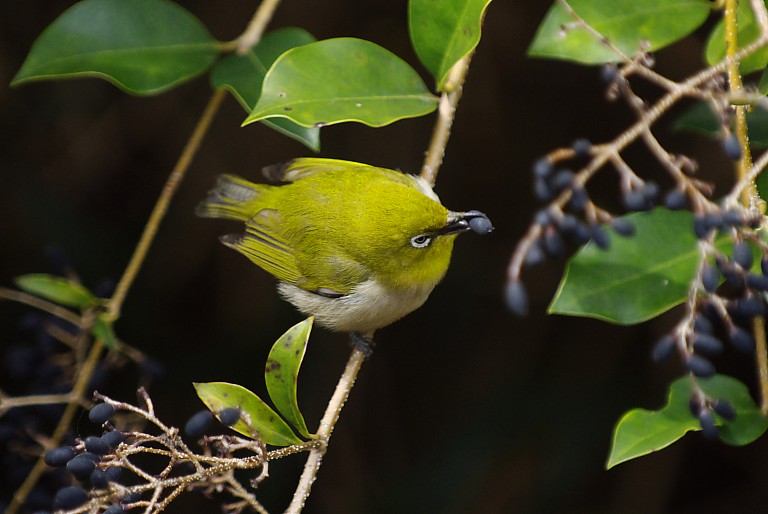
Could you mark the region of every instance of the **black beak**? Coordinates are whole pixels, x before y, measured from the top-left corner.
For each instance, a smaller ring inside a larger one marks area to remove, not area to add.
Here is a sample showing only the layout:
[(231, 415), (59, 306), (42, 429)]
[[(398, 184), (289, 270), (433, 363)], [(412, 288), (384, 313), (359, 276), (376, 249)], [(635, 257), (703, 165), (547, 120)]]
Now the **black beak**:
[(475, 210), (461, 213), (449, 212), (447, 225), (439, 231), (440, 235), (459, 233), (470, 230), (482, 235), (492, 232), (494, 228), (488, 217), (482, 212)]

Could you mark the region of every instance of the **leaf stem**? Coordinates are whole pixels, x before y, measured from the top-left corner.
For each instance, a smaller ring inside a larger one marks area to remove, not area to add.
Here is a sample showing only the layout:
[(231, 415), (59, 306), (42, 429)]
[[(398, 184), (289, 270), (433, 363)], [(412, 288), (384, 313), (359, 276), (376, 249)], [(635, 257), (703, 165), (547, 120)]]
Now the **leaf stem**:
[(455, 116), (456, 108), (461, 97), (465, 80), (473, 53), (471, 52), (453, 65), (449, 73), (438, 106), (438, 115), (420, 174), (433, 188), (436, 182), (438, 172), (443, 160), (447, 143)]

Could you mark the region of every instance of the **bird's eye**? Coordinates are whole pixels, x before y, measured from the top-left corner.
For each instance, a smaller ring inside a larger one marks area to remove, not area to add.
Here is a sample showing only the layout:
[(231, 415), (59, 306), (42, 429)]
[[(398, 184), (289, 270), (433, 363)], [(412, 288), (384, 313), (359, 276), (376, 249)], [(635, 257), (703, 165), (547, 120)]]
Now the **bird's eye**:
[(432, 237), (426, 234), (421, 234), (411, 238), (410, 241), (411, 245), (415, 248), (422, 248), (426, 247), (430, 244)]

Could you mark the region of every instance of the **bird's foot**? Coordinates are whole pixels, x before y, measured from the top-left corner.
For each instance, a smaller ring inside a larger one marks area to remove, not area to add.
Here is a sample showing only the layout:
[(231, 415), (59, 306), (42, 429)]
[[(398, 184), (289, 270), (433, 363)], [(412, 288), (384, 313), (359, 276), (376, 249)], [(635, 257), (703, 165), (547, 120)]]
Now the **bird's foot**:
[(350, 332), (350, 344), (357, 349), (363, 353), (366, 359), (370, 358), (373, 352), (373, 347), (375, 346), (375, 342), (372, 337), (356, 332)]

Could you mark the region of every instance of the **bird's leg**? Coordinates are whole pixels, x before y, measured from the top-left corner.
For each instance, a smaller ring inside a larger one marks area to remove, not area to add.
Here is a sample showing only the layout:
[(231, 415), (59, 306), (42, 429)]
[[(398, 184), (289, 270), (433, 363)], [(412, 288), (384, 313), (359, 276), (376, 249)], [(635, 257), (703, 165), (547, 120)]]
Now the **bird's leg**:
[(370, 358), (372, 354), (375, 343), (372, 337), (367, 336), (358, 332), (349, 332), (350, 340), (350, 344), (355, 347), (359, 350), (364, 354), (366, 358)]

